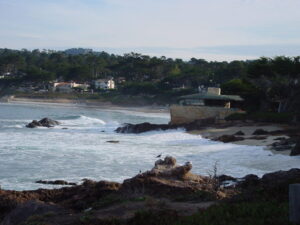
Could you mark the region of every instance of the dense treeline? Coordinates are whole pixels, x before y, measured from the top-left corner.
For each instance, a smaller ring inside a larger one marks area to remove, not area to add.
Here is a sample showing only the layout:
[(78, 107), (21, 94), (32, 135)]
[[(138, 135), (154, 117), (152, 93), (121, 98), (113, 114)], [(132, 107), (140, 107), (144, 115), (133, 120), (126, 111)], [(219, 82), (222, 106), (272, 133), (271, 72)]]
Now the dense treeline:
[(273, 102), (279, 104), (279, 111), (295, 111), (295, 105), (299, 104), (297, 99), (300, 99), (299, 89), (300, 75), (300, 57), (288, 57), (280, 56), (272, 58), (262, 58), (255, 60), (248, 61), (216, 62), (209, 62), (203, 59), (198, 59), (192, 58), (188, 61), (184, 61), (180, 59), (172, 59), (164, 57), (151, 57), (135, 53), (125, 54), (122, 56), (111, 54), (104, 52), (94, 52), (89, 49), (75, 49), (64, 51), (43, 51), (37, 50), (29, 51), (25, 49), (19, 51), (6, 49), (0, 49), (0, 75), (7, 73), (13, 74), (14, 79), (1, 79), (1, 83), (18, 81), (21, 82), (27, 81), (36, 82), (48, 81), (56, 79), (81, 82), (90, 81), (94, 79), (112, 77), (116, 79), (123, 77), (126, 81), (119, 90), (124, 94), (136, 95), (137, 94), (148, 94), (152, 95), (165, 93), (184, 86), (186, 89), (185, 93), (196, 92), (199, 85), (209, 86), (216, 85), (221, 85), (223, 94), (239, 94), (246, 98), (246, 102), (248, 106), (248, 110), (271, 110)]
[(69, 54), (69, 50), (64, 52), (32, 50), (34, 51), (23, 50), (19, 51), (4, 49), (0, 49), (0, 72), (24, 73), (28, 75), (24, 78), (31, 81), (50, 80), (60, 78), (67, 80), (88, 81), (92, 79), (111, 76), (115, 78), (120, 77), (124, 77), (128, 81), (152, 81), (164, 80), (175, 87), (185, 85), (195, 87), (201, 84), (207, 84), (208, 82), (221, 83), (236, 77), (243, 77), (246, 73), (246, 68), (249, 62), (238, 61), (234, 61), (230, 63), (224, 62), (208, 62), (202, 59), (197, 59), (193, 58), (187, 62), (180, 59), (173, 59), (162, 57), (158, 58), (134, 53), (127, 54), (120, 56), (103, 52), (88, 52), (84, 54)]

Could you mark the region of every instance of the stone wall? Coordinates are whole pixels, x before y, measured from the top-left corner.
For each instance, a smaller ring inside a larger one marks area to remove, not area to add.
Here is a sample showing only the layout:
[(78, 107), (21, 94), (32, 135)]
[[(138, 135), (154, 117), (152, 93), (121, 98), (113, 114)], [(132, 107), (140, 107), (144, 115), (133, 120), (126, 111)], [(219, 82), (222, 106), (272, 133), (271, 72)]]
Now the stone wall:
[(188, 106), (176, 105), (172, 105), (170, 108), (171, 120), (171, 124), (178, 124), (189, 123), (200, 119), (215, 118), (217, 123), (224, 121), (224, 118), (231, 114), (239, 112), (241, 112), (241, 110), (232, 108), (214, 107), (202, 106)]

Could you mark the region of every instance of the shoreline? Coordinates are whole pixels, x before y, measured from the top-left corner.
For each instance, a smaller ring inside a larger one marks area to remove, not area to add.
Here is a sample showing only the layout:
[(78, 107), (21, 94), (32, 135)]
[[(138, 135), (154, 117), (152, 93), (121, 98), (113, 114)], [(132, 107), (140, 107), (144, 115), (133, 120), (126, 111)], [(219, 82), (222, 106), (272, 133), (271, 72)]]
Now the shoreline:
[[(290, 137), (285, 134), (281, 134), (273, 135), (269, 134), (261, 135), (254, 135), (253, 133), (258, 129), (262, 129), (268, 132), (272, 132), (276, 131), (283, 130), (290, 128), (285, 125), (279, 124), (261, 124), (253, 123), (255, 124), (244, 125), (246, 124), (238, 125), (234, 125), (222, 128), (215, 127), (211, 126), (205, 128), (201, 130), (197, 130), (189, 132), (191, 134), (200, 135), (204, 138), (215, 141), (221, 141), (217, 139), (224, 135), (232, 135), (243, 138), (243, 140), (232, 141), (228, 142), (233, 144), (251, 146), (262, 146), (264, 150), (269, 151), (273, 154), (280, 154), (288, 156), (290, 155), (291, 150), (277, 151), (271, 148), (271, 145), (276, 142), (281, 138), (285, 138), (286, 139)], [(237, 135), (235, 134), (240, 131), (244, 133), (244, 135)]]
[(154, 105), (140, 106), (129, 106), (117, 105), (113, 104), (110, 102), (106, 102), (94, 100), (84, 100), (82, 99), (78, 100), (62, 98), (53, 99), (45, 98), (19, 98), (13, 97), (15, 98), (10, 98), (5, 101), (0, 102), (1, 103), (7, 103), (28, 104), (39, 104), (43, 105), (47, 104), (56, 105), (66, 105), (82, 107), (93, 108), (98, 108), (112, 110), (128, 110), (136, 112), (151, 113), (160, 113), (165, 114), (169, 113), (169, 108), (165, 106)]
[[(258, 123), (242, 123), (240, 124), (232, 124), (228, 126), (223, 126), (222, 124), (217, 126), (208, 126), (202, 129), (195, 130), (191, 131), (187, 131), (187, 133), (195, 135), (201, 135), (201, 137), (210, 140), (223, 142), (219, 140), (215, 140), (224, 135), (235, 135), (236, 132), (241, 131), (245, 134), (241, 136), (236, 136), (244, 138), (243, 140), (234, 141), (230, 141), (230, 143), (239, 145), (254, 146), (262, 146), (264, 150), (269, 151), (273, 154), (280, 154), (288, 156), (290, 155), (291, 150), (277, 151), (272, 149), (271, 145), (276, 142), (278, 142), (278, 138), (288, 139), (290, 137), (285, 134), (269, 135), (271, 134), (261, 135), (253, 135), (253, 132), (258, 129), (262, 129), (269, 132), (288, 129), (293, 126), (289, 126), (280, 124)], [(53, 99), (33, 98), (18, 98), (13, 97), (8, 99), (6, 103), (19, 104), (30, 104), (49, 105), (47, 104), (56, 105), (65, 105), (99, 109), (108, 110), (130, 111), (134, 112), (147, 113), (161, 114), (165, 115), (165, 116), (169, 114), (169, 108), (165, 106), (150, 105), (146, 106), (125, 106), (115, 105), (110, 102), (103, 102), (95, 100), (78, 100), (62, 98)]]

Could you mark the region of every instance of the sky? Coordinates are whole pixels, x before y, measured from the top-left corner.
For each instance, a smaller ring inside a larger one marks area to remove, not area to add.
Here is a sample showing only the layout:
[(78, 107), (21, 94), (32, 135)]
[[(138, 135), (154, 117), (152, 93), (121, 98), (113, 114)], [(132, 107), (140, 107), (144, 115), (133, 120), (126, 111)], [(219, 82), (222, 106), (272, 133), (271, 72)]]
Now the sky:
[(193, 57), (219, 61), (229, 61), (237, 59), (251, 59), (263, 56), (272, 57), (278, 55), (295, 56), (300, 54), (300, 0), (0, 0), (0, 48), (26, 49), (53, 49), (60, 50), (75, 47), (92, 48), (99, 51), (103, 50), (111, 53), (122, 54), (130, 52), (136, 52), (148, 55), (188, 59)]

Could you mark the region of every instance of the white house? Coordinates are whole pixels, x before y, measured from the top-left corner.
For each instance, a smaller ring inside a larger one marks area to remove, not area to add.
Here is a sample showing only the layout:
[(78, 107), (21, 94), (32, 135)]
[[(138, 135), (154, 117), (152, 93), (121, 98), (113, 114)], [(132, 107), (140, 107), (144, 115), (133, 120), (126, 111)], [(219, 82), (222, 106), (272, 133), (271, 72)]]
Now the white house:
[(53, 84), (53, 91), (65, 93), (70, 93), (74, 90), (71, 89), (74, 87), (74, 82), (56, 82), (54, 83)]
[(113, 79), (97, 79), (99, 80), (95, 80), (94, 83), (95, 89), (115, 89), (115, 83)]
[(86, 90), (90, 87), (89, 86), (88, 84), (82, 84), (74, 82), (57, 82), (53, 83), (53, 91), (55, 91), (65, 93), (71, 93), (73, 90), (73, 88), (80, 88), (84, 90)]

